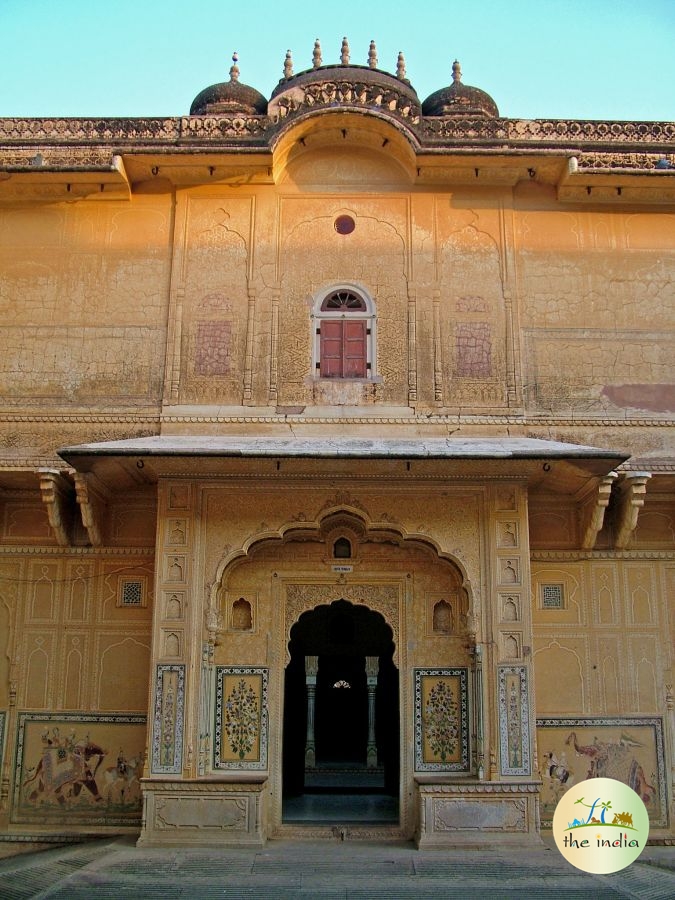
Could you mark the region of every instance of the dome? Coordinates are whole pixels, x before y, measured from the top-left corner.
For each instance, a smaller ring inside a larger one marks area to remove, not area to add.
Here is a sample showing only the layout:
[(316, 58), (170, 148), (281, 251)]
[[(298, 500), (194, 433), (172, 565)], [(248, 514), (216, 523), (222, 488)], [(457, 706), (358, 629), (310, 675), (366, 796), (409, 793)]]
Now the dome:
[(453, 65), (453, 83), (449, 86), (435, 92), (425, 99), (422, 105), (422, 112), (424, 116), (463, 116), (495, 118), (499, 116), (498, 107), (492, 98), (485, 92), (478, 88), (464, 84), (460, 81), (462, 76), (460, 63), (456, 59)]
[(406, 77), (404, 55), (399, 52), (396, 75), (379, 68), (375, 43), (371, 40), (366, 65), (351, 64), (349, 45), (345, 37), (342, 43), (340, 63), (324, 65), (319, 40), (315, 41), (312, 68), (294, 74), (290, 50), (286, 55), (284, 75), (272, 93), (270, 100), (270, 116), (281, 107), (296, 106), (361, 106), (371, 110), (376, 108), (406, 116), (419, 114), (419, 99), (416, 92)]
[(209, 86), (200, 92), (194, 100), (190, 109), (190, 115), (222, 115), (226, 114), (263, 115), (267, 113), (267, 101), (263, 94), (254, 88), (239, 82), (239, 69), (237, 65), (238, 57), (236, 53), (232, 56), (233, 64), (230, 70), (230, 80)]

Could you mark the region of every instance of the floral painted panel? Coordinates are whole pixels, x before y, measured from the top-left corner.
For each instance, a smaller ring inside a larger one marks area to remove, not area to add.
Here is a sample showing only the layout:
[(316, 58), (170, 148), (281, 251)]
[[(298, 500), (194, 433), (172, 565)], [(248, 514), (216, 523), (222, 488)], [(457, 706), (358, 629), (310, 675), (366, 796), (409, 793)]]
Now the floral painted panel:
[(93, 826), (137, 825), (140, 821), (142, 804), (140, 781), (143, 775), (146, 735), (146, 717), (142, 715), (74, 713), (44, 713), (22, 712), (19, 716), (11, 821), (15, 823), (49, 824), (64, 827), (75, 824)]
[(182, 774), (183, 743), (184, 694), (185, 688), (185, 666), (181, 664), (169, 665), (163, 664), (157, 666), (156, 676), (153, 727), (152, 756), (152, 772), (163, 774)]
[(498, 671), (501, 766), (501, 774), (506, 776), (513, 775), (530, 775), (530, 738), (529, 709), (526, 666), (502, 667)]
[(630, 786), (642, 799), (648, 811), (651, 827), (668, 827), (668, 813), (663, 725), (661, 717), (558, 717), (537, 719), (537, 735), (538, 755), (542, 784), (540, 805), (542, 826), (551, 827), (553, 815), (559, 799), (572, 785), (591, 778), (602, 777), (613, 778)]
[(232, 667), (216, 666), (216, 710), (214, 760), (214, 769), (226, 769), (267, 770), (268, 719), (268, 669), (260, 667)]
[(470, 771), (469, 751), (468, 669), (464, 668), (444, 668), (440, 669), (414, 669), (415, 679), (415, 771)]

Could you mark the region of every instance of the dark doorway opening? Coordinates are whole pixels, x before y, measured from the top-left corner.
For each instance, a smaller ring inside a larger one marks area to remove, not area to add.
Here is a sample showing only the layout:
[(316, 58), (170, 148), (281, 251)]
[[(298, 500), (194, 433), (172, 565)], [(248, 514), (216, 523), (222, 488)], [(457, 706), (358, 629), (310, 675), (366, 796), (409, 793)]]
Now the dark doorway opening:
[(285, 677), (283, 767), (283, 822), (388, 823), (398, 822), (399, 764), (399, 707), (398, 672), (393, 662), (393, 633), (382, 616), (365, 607), (340, 600), (303, 614), (291, 630), (290, 658)]

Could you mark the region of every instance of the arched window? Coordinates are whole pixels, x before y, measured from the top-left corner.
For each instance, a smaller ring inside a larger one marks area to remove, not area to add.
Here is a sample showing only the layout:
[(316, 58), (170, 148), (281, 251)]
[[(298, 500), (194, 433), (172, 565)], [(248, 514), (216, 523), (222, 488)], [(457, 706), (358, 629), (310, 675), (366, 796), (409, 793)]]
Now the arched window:
[(375, 319), (372, 302), (365, 293), (354, 287), (346, 285), (333, 288), (320, 294), (317, 298), (314, 309), (315, 337), (315, 375), (321, 378), (368, 379), (374, 375), (374, 329)]

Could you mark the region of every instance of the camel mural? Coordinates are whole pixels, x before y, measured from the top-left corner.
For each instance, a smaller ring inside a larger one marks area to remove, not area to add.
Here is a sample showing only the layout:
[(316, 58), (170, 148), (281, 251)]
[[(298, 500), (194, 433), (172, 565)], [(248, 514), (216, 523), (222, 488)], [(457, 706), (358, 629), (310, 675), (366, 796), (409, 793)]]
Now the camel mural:
[(558, 801), (572, 785), (588, 779), (604, 777), (613, 778), (630, 786), (643, 801), (649, 813), (652, 825), (666, 825), (665, 773), (662, 722), (661, 718), (562, 718), (538, 719), (537, 724), (537, 735), (542, 783), (541, 801), (542, 825), (550, 823)]

